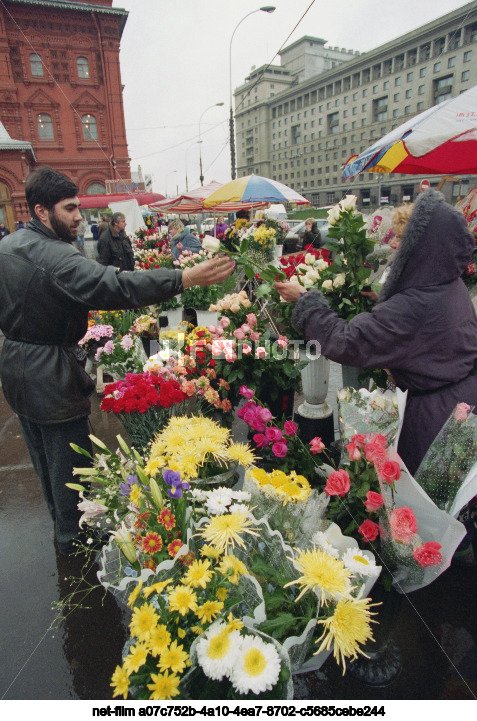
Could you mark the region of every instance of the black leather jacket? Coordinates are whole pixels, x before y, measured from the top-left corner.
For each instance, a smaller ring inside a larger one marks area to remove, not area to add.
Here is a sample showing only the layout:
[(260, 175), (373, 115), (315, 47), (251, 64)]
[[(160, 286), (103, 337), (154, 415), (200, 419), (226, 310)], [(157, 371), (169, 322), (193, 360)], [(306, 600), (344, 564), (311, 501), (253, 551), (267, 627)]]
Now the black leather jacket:
[(130, 309), (160, 302), (182, 292), (182, 271), (162, 269), (150, 271), (119, 272), (112, 266), (103, 266), (82, 256), (70, 242), (58, 238), (38, 220), (31, 220), (26, 228), (6, 236), (0, 244), (0, 326), (5, 338), (0, 364), (1, 380), (5, 398), (16, 413), (32, 421), (43, 424), (63, 422), (86, 416), (90, 410), (89, 396), (95, 387), (77, 358), (78, 342), (87, 330), (88, 310)]
[(122, 237), (114, 231), (110, 224), (109, 227), (100, 235), (98, 243), (98, 254), (97, 261), (103, 265), (110, 265), (115, 267), (122, 271), (130, 271), (134, 270), (134, 256), (130, 240), (126, 235)]

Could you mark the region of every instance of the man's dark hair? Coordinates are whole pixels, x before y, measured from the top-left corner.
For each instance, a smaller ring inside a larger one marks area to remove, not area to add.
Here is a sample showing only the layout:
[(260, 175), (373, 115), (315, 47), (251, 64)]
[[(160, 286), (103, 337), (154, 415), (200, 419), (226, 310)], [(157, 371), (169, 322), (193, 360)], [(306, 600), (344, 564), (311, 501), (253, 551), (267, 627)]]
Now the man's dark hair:
[(34, 209), (37, 204), (44, 206), (48, 210), (52, 210), (55, 204), (67, 198), (72, 198), (78, 195), (78, 188), (73, 181), (63, 174), (58, 172), (47, 166), (43, 166), (38, 168), (28, 176), (25, 185), (25, 194), (27, 203), (32, 217), (36, 217)]

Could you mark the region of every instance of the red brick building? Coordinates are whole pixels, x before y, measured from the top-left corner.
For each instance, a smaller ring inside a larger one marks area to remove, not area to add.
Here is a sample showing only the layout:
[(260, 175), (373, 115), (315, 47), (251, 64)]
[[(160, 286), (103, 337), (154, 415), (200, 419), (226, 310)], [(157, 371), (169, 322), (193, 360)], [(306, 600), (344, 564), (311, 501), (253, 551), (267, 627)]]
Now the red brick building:
[(10, 227), (14, 220), (26, 220), (29, 216), (24, 197), (24, 180), (32, 168), (46, 164), (68, 175), (78, 184), (81, 194), (97, 194), (105, 191), (105, 180), (113, 178), (123, 180), (131, 177), (125, 129), (119, 61), (120, 40), (127, 17), (126, 10), (112, 7), (112, 0), (3, 0), (0, 4), (0, 121), (5, 128), (2, 134), (0, 124), (0, 215)]

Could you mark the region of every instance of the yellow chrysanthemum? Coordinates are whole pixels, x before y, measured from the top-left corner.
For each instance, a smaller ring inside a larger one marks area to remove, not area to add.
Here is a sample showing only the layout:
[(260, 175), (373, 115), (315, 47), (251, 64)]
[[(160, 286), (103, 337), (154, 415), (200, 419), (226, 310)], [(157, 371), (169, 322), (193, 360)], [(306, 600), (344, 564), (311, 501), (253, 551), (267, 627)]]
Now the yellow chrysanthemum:
[(370, 623), (375, 622), (369, 617), (373, 615), (370, 610), (371, 599), (367, 597), (362, 599), (340, 599), (337, 604), (333, 615), (326, 619), (317, 622), (324, 625), (324, 630), (317, 643), (323, 640), (316, 654), (324, 650), (329, 650), (332, 644), (334, 645), (334, 656), (337, 662), (343, 665), (343, 676), (346, 669), (346, 658), (356, 659), (358, 654), (366, 655), (358, 646), (373, 638)]
[(138, 506), (140, 503), (142, 496), (141, 487), (136, 483), (132, 485), (129, 497), (132, 504)]
[(140, 593), (143, 584), (143, 580), (141, 578), (138, 583), (135, 587), (133, 591), (129, 594), (127, 605), (132, 608)]
[(164, 624), (158, 624), (151, 632), (148, 641), (148, 645), (153, 656), (158, 656), (167, 648), (171, 640), (171, 636)]
[(204, 529), (198, 534), (204, 538), (206, 542), (215, 546), (224, 552), (228, 549), (229, 544), (233, 549), (235, 542), (243, 548), (245, 544), (240, 536), (245, 533), (257, 536), (259, 534), (251, 529), (252, 522), (247, 517), (247, 513), (234, 513), (215, 516)]
[(151, 674), (151, 679), (153, 683), (147, 685), (148, 689), (152, 692), (149, 698), (151, 700), (170, 700), (175, 696), (179, 695), (179, 688), (180, 678), (174, 674), (169, 675), (168, 671), (166, 671), (162, 674)]
[(312, 489), (307, 479), (303, 476), (297, 475), (294, 470), (288, 475), (279, 470), (275, 470), (270, 473), (266, 473), (263, 469), (252, 469), (251, 475), (255, 482), (265, 490), (273, 488), (275, 493), (285, 505), (290, 501), (294, 503), (297, 502), (303, 502), (307, 500), (311, 494)]
[(140, 607), (134, 609), (130, 627), (132, 635), (136, 637), (141, 641), (147, 641), (149, 638), (152, 631), (157, 625), (159, 621), (159, 617), (154, 608), (151, 604), (145, 603)]
[(191, 629), (192, 633), (193, 633), (198, 636), (204, 633), (204, 629), (200, 626), (192, 626)]
[(219, 588), (216, 593), (216, 597), (221, 601), (225, 601), (228, 595), (228, 590), (225, 588)]
[(200, 555), (214, 560), (218, 560), (223, 553), (218, 549), (213, 546), (209, 545), (203, 545), (200, 551)]
[(183, 629), (179, 628), (177, 630), (177, 634), (180, 639), (181, 639), (185, 638), (186, 634), (186, 633)]
[(148, 649), (146, 645), (138, 642), (135, 646), (131, 646), (128, 656), (124, 659), (123, 667), (128, 674), (139, 671), (141, 667), (146, 661), (148, 653)]
[(223, 556), (222, 562), (218, 565), (218, 570), (222, 575), (226, 577), (229, 582), (233, 584), (238, 584), (240, 574), (246, 574), (247, 570), (242, 561), (232, 555)]
[(197, 617), (201, 620), (201, 624), (209, 623), (220, 613), (224, 606), (223, 602), (219, 601), (207, 601), (200, 606), (199, 605), (195, 611)]
[(202, 587), (204, 590), (212, 577), (212, 574), (210, 570), (210, 562), (208, 561), (195, 560), (190, 566), (186, 574), (181, 580), (181, 582), (193, 588)]
[(229, 613), (228, 617), (227, 618), (227, 626), (226, 628), (227, 632), (231, 632), (235, 630), (240, 631), (244, 626), (243, 622), (240, 619), (234, 618), (232, 613)]
[(153, 593), (161, 594), (166, 587), (172, 582), (172, 579), (167, 579), (166, 581), (160, 582), (152, 585), (143, 589), (143, 596), (147, 598)]
[(299, 585), (302, 589), (297, 599), (301, 598), (308, 590), (315, 591), (322, 591), (321, 601), (327, 603), (327, 594), (334, 598), (338, 598), (344, 595), (348, 597), (352, 589), (349, 583), (351, 572), (347, 569), (342, 561), (331, 556), (324, 551), (319, 549), (300, 551), (295, 559), (291, 559), (294, 565), (302, 575), (297, 579), (288, 583), (284, 586)]
[(114, 689), (113, 698), (122, 695), (125, 700), (128, 694), (129, 686), (129, 675), (125, 669), (118, 665), (115, 670), (112, 676), (110, 686)]
[(228, 448), (227, 453), (228, 456), (231, 460), (236, 461), (246, 468), (250, 467), (255, 462), (256, 458), (253, 453), (250, 449), (247, 444), (241, 443), (231, 443)]
[(155, 477), (161, 468), (165, 467), (165, 461), (162, 457), (158, 457), (153, 460), (149, 459), (147, 463), (144, 468), (144, 471), (147, 475)]
[(177, 641), (173, 641), (169, 647), (162, 652), (158, 663), (158, 667), (161, 671), (170, 670), (174, 673), (181, 673), (186, 667), (186, 663), (189, 659), (188, 654), (183, 649), (182, 645), (178, 646)]
[(181, 615), (185, 615), (190, 611), (195, 611), (197, 607), (197, 597), (194, 591), (192, 591), (188, 586), (180, 586), (170, 591), (168, 595), (169, 607), (169, 612), (176, 611)]

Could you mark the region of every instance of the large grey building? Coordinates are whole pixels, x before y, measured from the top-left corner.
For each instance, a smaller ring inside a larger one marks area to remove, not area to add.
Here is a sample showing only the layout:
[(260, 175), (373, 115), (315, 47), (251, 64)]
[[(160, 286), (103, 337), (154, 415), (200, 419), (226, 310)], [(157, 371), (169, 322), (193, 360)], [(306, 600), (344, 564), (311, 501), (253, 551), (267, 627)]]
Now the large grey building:
[[(477, 84), (477, 2), (472, 2), (368, 53), (325, 46), (326, 40), (306, 35), (280, 52), (280, 64), (253, 68), (243, 84), (235, 90), (235, 118), (237, 157), (237, 177), (254, 173), (281, 181), (306, 196), (313, 205), (321, 206), (336, 202), (347, 192), (355, 192), (362, 207), (374, 207), (387, 202), (394, 204), (414, 199), (424, 175), (363, 173), (350, 181), (342, 182), (342, 166), (350, 156), (358, 154), (395, 127), (426, 109)], [(477, 184), (476, 176), (461, 176), (444, 184), (443, 190), (450, 201)], [(431, 185), (436, 186), (441, 176), (430, 176)]]

